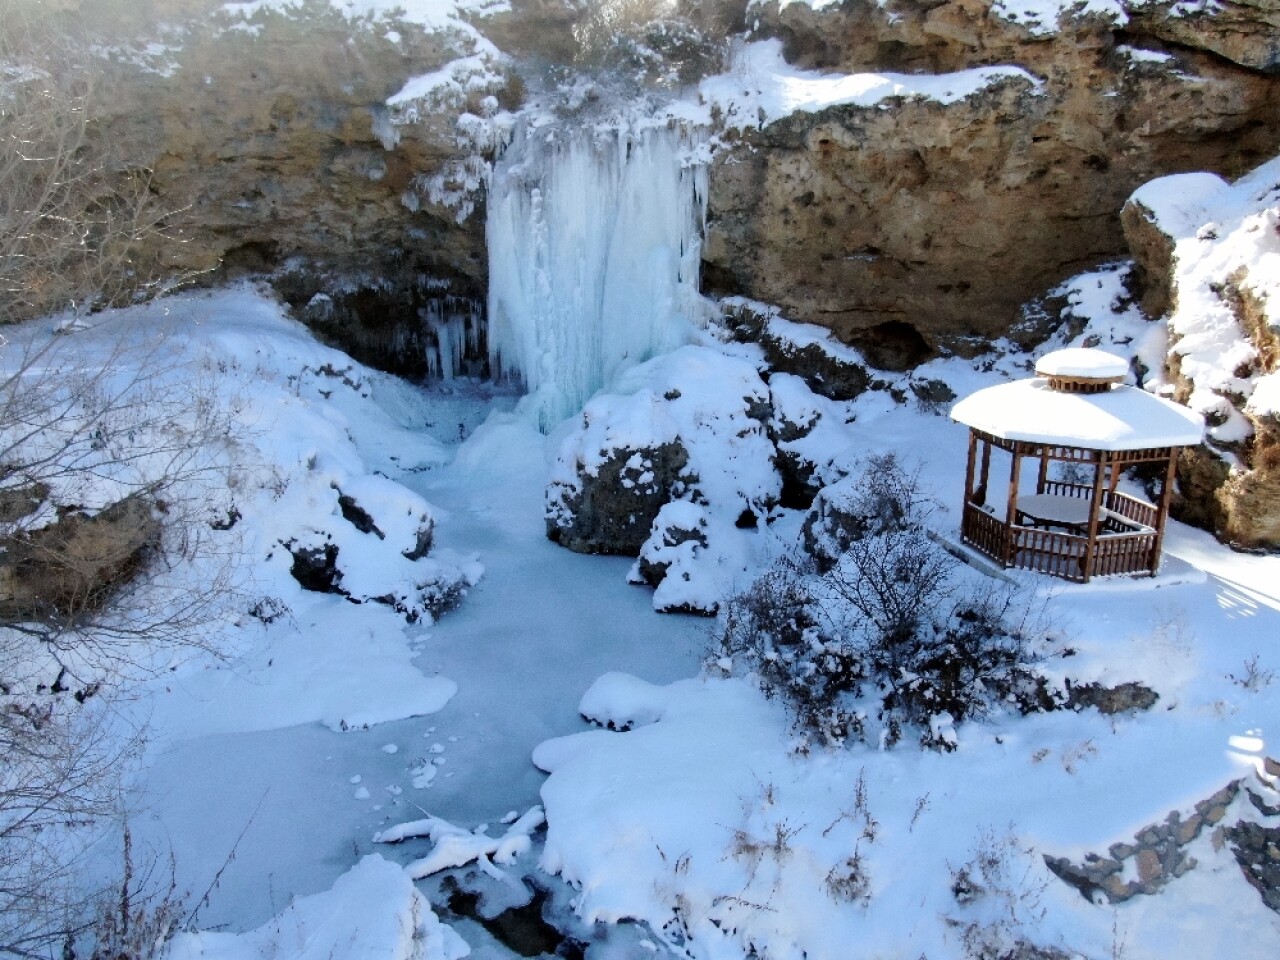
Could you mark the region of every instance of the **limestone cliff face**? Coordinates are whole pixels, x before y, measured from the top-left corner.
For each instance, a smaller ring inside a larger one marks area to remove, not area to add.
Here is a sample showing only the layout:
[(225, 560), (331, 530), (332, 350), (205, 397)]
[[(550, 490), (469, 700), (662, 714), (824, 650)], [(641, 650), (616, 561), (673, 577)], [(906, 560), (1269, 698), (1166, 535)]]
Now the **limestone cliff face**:
[(746, 132), (717, 158), (712, 174), (705, 279), (709, 288), (778, 304), (793, 318), (828, 326), (883, 366), (904, 368), (938, 352), (968, 353), (1007, 331), (1025, 302), (1068, 275), (1126, 250), (1118, 213), (1131, 190), (1152, 177), (1189, 168), (1239, 174), (1280, 150), (1280, 77), (1274, 0), (1227, 6), (1218, 16), (1174, 17), (1163, 4), (1145, 5), (1122, 26), (1095, 16), (1062, 21), (1053, 32), (1000, 19), (986, 0), (946, 2), (850, 0), (818, 11), (803, 3), (758, 6), (758, 34), (782, 38), (788, 58), (798, 66), (836, 71), (950, 72), (983, 65), (1018, 64), (1043, 81), (1037, 87), (1014, 79), (949, 105), (919, 99), (798, 114)]
[(221, 4), (196, 0), (152, 0), (131, 22), (112, 28), (118, 43), (96, 65), (107, 93), (106, 135), (134, 143), (154, 167), (153, 187), (163, 208), (174, 212), (171, 241), (155, 253), (176, 271), (219, 280), (243, 274), (269, 274), (300, 315), (363, 361), (410, 376), (427, 373), (440, 321), (472, 322), (484, 297), (486, 278), (483, 213), (461, 216), (468, 192), (478, 194), (479, 183), (449, 183), (472, 172), (478, 147), (458, 136), (458, 117), (512, 106), (519, 97), (500, 68), (471, 90), (446, 85), (415, 123), (402, 123), (386, 102), (412, 77), (440, 69), (472, 53), (475, 38), (461, 29), (428, 31), (416, 24), (386, 20), (353, 21), (323, 0), (237, 18), (219, 11)]

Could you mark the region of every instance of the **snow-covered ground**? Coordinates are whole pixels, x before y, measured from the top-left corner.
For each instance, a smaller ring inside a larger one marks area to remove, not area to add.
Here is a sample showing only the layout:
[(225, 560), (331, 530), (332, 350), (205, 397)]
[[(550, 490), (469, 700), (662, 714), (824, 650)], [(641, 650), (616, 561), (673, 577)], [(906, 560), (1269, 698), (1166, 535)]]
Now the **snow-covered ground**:
[[(241, 573), (291, 611), (270, 624), (234, 615), (212, 642), (228, 659), (187, 661), (149, 683), (128, 715), (149, 721), (149, 751), (134, 781), (135, 842), (175, 853), (180, 886), (198, 897), (218, 878), (198, 921), (224, 934), (179, 938), (174, 956), (328, 955), (457, 957), (460, 943), (390, 866), (417, 863), (414, 875), (481, 856), (483, 872), (518, 877), (540, 865), (579, 888), (572, 907), (587, 921), (646, 921), (614, 956), (741, 957), (751, 945), (767, 956), (843, 957), (855, 941), (872, 957), (964, 956), (964, 940), (1021, 937), (1099, 957), (1123, 943), (1123, 956), (1274, 956), (1280, 925), (1207, 828), (1188, 850), (1200, 865), (1160, 893), (1113, 906), (1091, 905), (1045, 869), (1043, 854), (1081, 859), (1203, 801), (1234, 778), (1253, 778), (1280, 715), (1280, 558), (1233, 554), (1203, 534), (1174, 524), (1162, 577), (1076, 587), (1033, 581), (1054, 622), (1078, 653), (1057, 669), (1081, 680), (1145, 682), (1161, 695), (1153, 711), (1132, 715), (1062, 712), (960, 725), (954, 754), (860, 745), (799, 753), (787, 713), (746, 678), (699, 677), (712, 621), (653, 614), (649, 590), (625, 583), (630, 560), (576, 555), (546, 541), (542, 498), (561, 437), (545, 437), (500, 394), (462, 381), (422, 393), (368, 371), (315, 342), (263, 295), (244, 288), (172, 299), (127, 314), (120, 328), (165, 329), (180, 353), (220, 370), (254, 426), (236, 453)], [(822, 435), (848, 460), (897, 450), (941, 499), (938, 533), (955, 536), (965, 432), (942, 414), (878, 390), (844, 406), (848, 421)], [(388, 605), (298, 589), (278, 544), (304, 530), (325, 531), (361, 556), (351, 585), (426, 563), (453, 567), (475, 582), (457, 610), (412, 624)], [(344, 530), (334, 485), (344, 490), (380, 489), (386, 501), (434, 517), (434, 547), (422, 561)], [(983, 373), (955, 359), (916, 372), (948, 382), (960, 394), (1022, 372), (1016, 356)], [(986, 897), (958, 902), (952, 889), (958, 871), (990, 863)], [(1133, 342), (1140, 320), (1117, 314), (1093, 326), (1114, 350)], [(470, 922), (452, 920), (480, 957), (510, 955)], [(772, 527), (741, 535), (781, 541), (797, 524), (785, 510)], [(1081, 279), (1075, 302), (1102, 297), (1113, 275)], [(587, 718), (630, 731), (587, 730)]]

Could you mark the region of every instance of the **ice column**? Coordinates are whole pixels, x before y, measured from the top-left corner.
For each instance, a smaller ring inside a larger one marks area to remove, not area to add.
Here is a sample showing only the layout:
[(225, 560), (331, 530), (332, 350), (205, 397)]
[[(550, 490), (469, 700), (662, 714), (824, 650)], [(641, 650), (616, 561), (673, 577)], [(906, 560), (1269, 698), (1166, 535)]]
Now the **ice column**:
[(489, 200), (487, 231), (489, 254), (489, 350), (493, 373), (521, 378), (529, 394), (523, 403), (545, 430), (576, 411), (621, 370), (686, 343), (696, 327), (705, 324), (705, 304), (698, 293), (707, 175), (703, 133), (680, 123), (643, 129), (616, 126), (573, 129), (521, 126), (495, 168)]

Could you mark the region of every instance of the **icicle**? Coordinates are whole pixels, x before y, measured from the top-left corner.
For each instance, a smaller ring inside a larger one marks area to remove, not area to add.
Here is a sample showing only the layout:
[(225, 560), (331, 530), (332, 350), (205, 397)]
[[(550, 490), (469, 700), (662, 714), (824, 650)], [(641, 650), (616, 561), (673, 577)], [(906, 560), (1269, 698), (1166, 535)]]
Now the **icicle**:
[(634, 130), (623, 127), (548, 131), (521, 126), (493, 173), (487, 225), (490, 264), (489, 351), (493, 374), (520, 378), (529, 393), (524, 403), (545, 430), (578, 410), (588, 398), (626, 368), (682, 345), (705, 320), (705, 307), (698, 290), (706, 191), (706, 161), (693, 162), (702, 133), (682, 126)]
[(481, 345), (482, 315), (479, 302), (466, 297), (448, 296), (428, 300), (420, 315), (426, 326), (434, 336), (434, 345), (427, 348), (428, 373), (432, 378), (448, 380), (463, 376), (481, 375), (484, 356)]

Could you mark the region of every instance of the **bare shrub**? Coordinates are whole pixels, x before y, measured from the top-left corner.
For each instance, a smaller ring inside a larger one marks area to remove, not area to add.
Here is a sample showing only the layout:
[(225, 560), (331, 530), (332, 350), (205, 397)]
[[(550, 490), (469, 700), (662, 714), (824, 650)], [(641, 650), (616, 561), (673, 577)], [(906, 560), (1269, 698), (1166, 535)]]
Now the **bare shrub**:
[(1041, 624), (1024, 597), (1006, 586), (961, 573), (959, 564), (928, 535), (927, 523), (932, 507), (917, 481), (891, 455), (870, 460), (864, 473), (822, 493), (805, 528), (805, 543), (812, 560), (786, 557), (725, 606), (713, 661), (722, 669), (745, 668), (757, 673), (767, 694), (784, 697), (801, 728), (832, 744), (870, 736), (873, 720), (881, 742), (891, 746), (911, 727), (922, 744), (942, 751), (955, 748), (953, 724), (1012, 706), (1024, 712), (1058, 707), (1062, 698), (1035, 668), (1045, 655)]
[(0, 767), (0, 956), (37, 956), (83, 928), (92, 912), (93, 890), (87, 890), (80, 874), (87, 851), (104, 823), (118, 815), (118, 771), (130, 752), (108, 731), (101, 709), (80, 709), (72, 699), (52, 692), (25, 697), (6, 693), (0, 696), (0, 752), (6, 760)]
[[(124, 676), (169, 665), (171, 648), (204, 648), (204, 629), (234, 596), (232, 560), (209, 547), (210, 510), (214, 508), (235, 411), (220, 407), (196, 377), (178, 374), (164, 339), (139, 330), (110, 332), (95, 312), (103, 306), (147, 299), (171, 285), (155, 255), (171, 237), (168, 212), (157, 208), (148, 158), (106, 130), (99, 67), (89, 43), (76, 37), (55, 4), (0, 3), (0, 326), (61, 312), (58, 334), (25, 325), (0, 336), (0, 757), (0, 956), (72, 955), (78, 938), (99, 942), (98, 957), (145, 956), (166, 922), (160, 902), (146, 903), (126, 851), (123, 882), (110, 881), (117, 910), (105, 909), (87, 868), (88, 850), (120, 817), (120, 776), (142, 737), (107, 722), (106, 691)], [(179, 571), (197, 565), (202, 589)]]
[(1277, 678), (1277, 672), (1273, 669), (1261, 665), (1259, 655), (1255, 653), (1246, 660), (1239, 674), (1234, 673), (1227, 673), (1226, 678), (1243, 689), (1250, 692), (1258, 692), (1274, 683)]
[(1032, 850), (1023, 848), (1010, 828), (1001, 834), (986, 828), (979, 835), (969, 859), (962, 865), (951, 868), (951, 890), (961, 915), (946, 917), (946, 923), (959, 930), (966, 957), (976, 960), (1007, 960), (1014, 957), (1030, 960), (1064, 960), (1073, 954), (1051, 945), (1037, 944), (1034, 939), (1047, 911), (1041, 901), (1050, 881), (1036, 875), (1037, 858)]
[[(175, 866), (170, 856), (166, 875), (156, 874), (160, 863), (155, 859), (142, 863), (136, 862), (130, 828), (125, 824), (122, 831), (122, 854), (120, 876), (116, 886), (103, 894), (84, 938), (90, 950), (90, 960), (152, 960), (163, 956), (166, 945), (187, 918), (184, 899), (179, 893), (175, 878)], [(70, 950), (64, 947), (64, 957), (75, 956), (73, 944)]]
[[(203, 626), (217, 617), (234, 595), (232, 558), (215, 550), (211, 542), (218, 508), (226, 494), (227, 453), (236, 440), (235, 407), (219, 404), (212, 389), (187, 369), (175, 367), (166, 338), (135, 330), (112, 330), (107, 320), (92, 330), (52, 335), (25, 328), (22, 342), (0, 339), (0, 520), (0, 648), (12, 660), (32, 644), (88, 683), (96, 671), (143, 667), (149, 649), (165, 646), (201, 647)], [(203, 566), (204, 589), (194, 592), (175, 572), (196, 562)]]
[(49, 6), (9, 3), (0, 12), (0, 126), (6, 131), (0, 139), (0, 306), (0, 323), (9, 323), (70, 308), (81, 312), (154, 294), (169, 284), (158, 254), (165, 244), (181, 242), (170, 222), (178, 212), (161, 208), (151, 187), (151, 158), (139, 152), (138, 144), (111, 135), (103, 126), (105, 94), (98, 89), (102, 70), (87, 39), (78, 38), (68, 22)]

